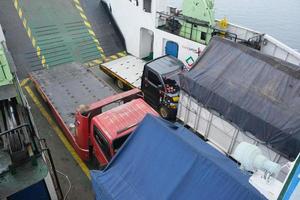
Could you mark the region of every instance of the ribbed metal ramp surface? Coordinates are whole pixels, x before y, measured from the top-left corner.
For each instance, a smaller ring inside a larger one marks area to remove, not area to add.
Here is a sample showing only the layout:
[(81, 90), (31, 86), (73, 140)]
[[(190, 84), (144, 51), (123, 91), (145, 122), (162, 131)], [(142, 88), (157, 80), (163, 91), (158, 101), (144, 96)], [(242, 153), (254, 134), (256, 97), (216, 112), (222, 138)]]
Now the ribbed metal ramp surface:
[(44, 67), (52, 68), (62, 64), (74, 62), (87, 63), (96, 60), (102, 60), (125, 50), (120, 34), (114, 25), (108, 13), (103, 6), (98, 0), (26, 0), (22, 1), (18, 0), (0, 1), (0, 22), (6, 33), (7, 45), (15, 61), (20, 79), (26, 77), (28, 72), (38, 70)]
[(48, 70), (42, 70), (36, 71), (31, 73), (31, 76), (40, 91), (41, 90), (47, 97), (49, 102), (55, 109), (63, 119), (65, 124), (69, 125), (70, 123), (74, 123), (74, 116), (76, 108), (81, 104), (85, 104), (86, 105), (100, 100), (106, 97), (113, 95), (115, 91), (103, 81), (95, 77), (90, 71), (79, 64), (75, 63), (69, 63), (56, 68), (52, 68)]

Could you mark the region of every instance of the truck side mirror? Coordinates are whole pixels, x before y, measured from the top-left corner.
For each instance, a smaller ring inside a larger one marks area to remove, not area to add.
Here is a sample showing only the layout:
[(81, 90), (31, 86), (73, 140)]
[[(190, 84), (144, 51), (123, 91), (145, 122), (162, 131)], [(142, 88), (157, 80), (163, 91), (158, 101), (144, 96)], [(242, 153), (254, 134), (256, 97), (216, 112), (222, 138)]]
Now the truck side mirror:
[(163, 86), (164, 85), (160, 84), (156, 87), (160, 90), (163, 90)]
[(149, 86), (149, 82), (147, 78), (146, 77), (143, 81), (145, 87), (148, 87)]

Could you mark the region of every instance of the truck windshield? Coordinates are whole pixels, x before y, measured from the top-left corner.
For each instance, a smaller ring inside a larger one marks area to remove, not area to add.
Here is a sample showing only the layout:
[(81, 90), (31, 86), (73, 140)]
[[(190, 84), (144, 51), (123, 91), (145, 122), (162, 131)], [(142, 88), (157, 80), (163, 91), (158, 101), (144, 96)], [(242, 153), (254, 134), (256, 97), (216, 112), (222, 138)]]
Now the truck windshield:
[[(165, 78), (163, 79), (165, 86), (167, 94), (168, 93), (174, 94), (175, 93), (179, 91), (179, 86), (178, 82), (180, 82), (175, 79), (169, 78)], [(175, 76), (174, 78), (176, 78)]]
[(127, 134), (125, 135), (115, 139), (113, 142), (113, 148), (115, 152), (119, 149), (126, 140), (130, 134)]

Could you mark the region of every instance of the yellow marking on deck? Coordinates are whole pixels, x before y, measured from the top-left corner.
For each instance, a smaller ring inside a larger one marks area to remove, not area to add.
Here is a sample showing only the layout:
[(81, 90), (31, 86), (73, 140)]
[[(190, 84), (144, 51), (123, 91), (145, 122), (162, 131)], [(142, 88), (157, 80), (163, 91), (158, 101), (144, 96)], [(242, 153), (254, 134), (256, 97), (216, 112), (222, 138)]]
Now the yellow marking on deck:
[(121, 51), (123, 52), (119, 52), (114, 55), (112, 55), (103, 59), (100, 59), (94, 60), (88, 63), (89, 66), (96, 66), (91, 64), (92, 63), (98, 62), (96, 64), (98, 65), (103, 63), (106, 62), (112, 61), (125, 56), (127, 55), (127, 52), (125, 51)]
[(34, 37), (32, 37), (32, 44), (35, 49), (36, 47), (36, 41)]
[(114, 55), (108, 56), (110, 57), (103, 60), (106, 62), (107, 62), (118, 59), (119, 58), (123, 57), (127, 55), (127, 52), (125, 51), (121, 51), (123, 52), (119, 52)]
[(94, 63), (99, 64), (100, 64), (104, 61), (98, 59), (94, 61)]
[(18, 0), (14, 0), (14, 5), (15, 9), (19, 10), (18, 9)]
[(126, 51), (121, 52), (117, 53), (118, 58), (119, 57), (123, 57), (127, 55)]
[(103, 52), (103, 49), (99, 46), (97, 46), (97, 49), (101, 52)]
[(27, 27), (27, 21), (24, 17), (23, 21), (23, 25), (26, 30)]
[(18, 14), (21, 19), (23, 15), (23, 14), (22, 10), (19, 8), (18, 10)]
[(29, 78), (26, 78), (22, 80), (20, 84), (21, 87), (25, 86), (28, 82), (29, 80)]
[(41, 62), (43, 67), (46, 67), (46, 60), (44, 56), (42, 56), (42, 58)]
[(76, 8), (81, 12), (84, 12), (81, 6), (77, 4), (75, 4)]
[(86, 67), (91, 67), (98, 66), (104, 62), (104, 60), (102, 59), (97, 59), (90, 61), (86, 63), (85, 64)]
[(109, 57), (113, 60), (114, 60), (118, 58), (118, 56), (114, 55), (113, 55)]
[(95, 38), (93, 38), (94, 42), (97, 42), (95, 43), (100, 44), (98, 40)]
[(41, 54), (41, 50), (39, 46), (37, 46), (37, 55), (40, 59)]
[(106, 57), (104, 60), (104, 62), (108, 62), (112, 60), (111, 59)]
[(27, 92), (32, 99), (35, 104), (42, 114), (46, 119), (52, 128), (58, 136), (64, 145), (71, 154), (74, 159), (80, 167), (81, 169), (88, 178), (91, 179), (88, 167), (86, 165), (82, 160), (77, 154), (75, 150), (71, 145), (61, 130), (57, 125), (53, 119), (52, 119), (51, 115), (47, 112), (29, 86), (25, 86), (25, 88)]
[(100, 45), (100, 43), (96, 37), (96, 35), (92, 28), (92, 26), (84, 12), (84, 10), (81, 5), (79, 0), (73, 0), (75, 4), (75, 6), (79, 11), (79, 13), (83, 20), (86, 27), (87, 27), (89, 34), (93, 37), (93, 41), (96, 43), (97, 47), (97, 48), (100, 52), (100, 56), (103, 58), (107, 57), (106, 56), (103, 50)]
[(85, 21), (84, 20), (84, 24), (88, 27), (91, 28), (91, 24), (89, 22)]
[(85, 20), (87, 20), (87, 18), (85, 14), (81, 13), (80, 12), (80, 16)]
[(89, 29), (88, 28), (88, 32), (93, 36), (96, 37), (96, 36), (93, 30)]
[[(40, 59), (41, 56), (41, 51), (39, 47), (38, 48), (37, 45), (36, 39), (35, 39), (29, 26), (28, 27), (28, 22), (23, 13), (22, 9), (19, 5), (19, 4), (18, 0), (13, 0), (14, 6), (16, 10), (18, 15), (19, 15), (20, 19), (23, 24), (24, 28), (27, 33), (28, 36), (32, 43), (32, 45), (35, 49), (37, 47), (37, 54)], [(43, 67), (47, 67), (45, 57), (42, 57), (41, 64), (42, 62)]]
[(27, 31), (28, 36), (31, 40), (31, 33), (32, 35), (31, 30), (28, 26)]

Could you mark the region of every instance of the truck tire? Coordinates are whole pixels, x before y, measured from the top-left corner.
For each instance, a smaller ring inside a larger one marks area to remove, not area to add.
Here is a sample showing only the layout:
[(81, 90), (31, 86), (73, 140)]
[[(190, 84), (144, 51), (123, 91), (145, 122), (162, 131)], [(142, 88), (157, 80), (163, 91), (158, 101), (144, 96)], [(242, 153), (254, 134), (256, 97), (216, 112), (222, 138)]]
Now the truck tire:
[(123, 82), (121, 80), (117, 79), (116, 78), (116, 83), (117, 87), (123, 91), (125, 90), (125, 86)]
[(105, 169), (106, 165), (104, 165), (104, 166), (99, 164), (97, 168), (97, 169), (101, 171)]
[(161, 106), (159, 109), (159, 114), (160, 114), (162, 118), (167, 119), (169, 118), (169, 111), (165, 106)]

